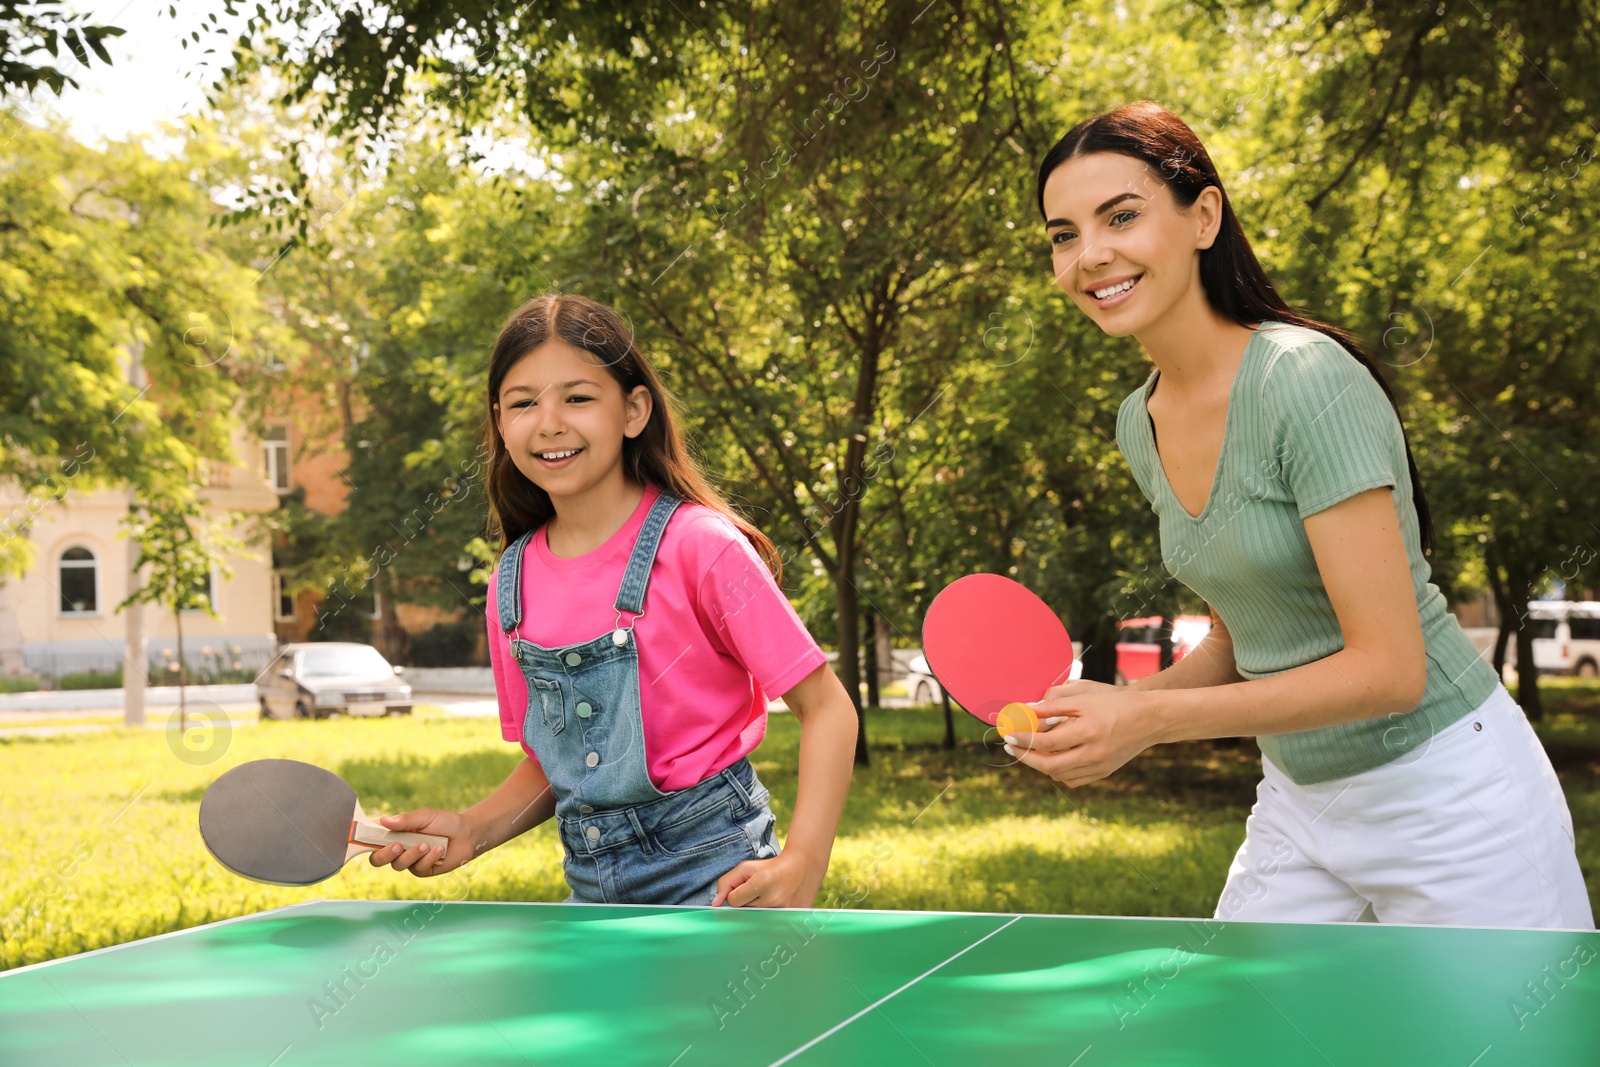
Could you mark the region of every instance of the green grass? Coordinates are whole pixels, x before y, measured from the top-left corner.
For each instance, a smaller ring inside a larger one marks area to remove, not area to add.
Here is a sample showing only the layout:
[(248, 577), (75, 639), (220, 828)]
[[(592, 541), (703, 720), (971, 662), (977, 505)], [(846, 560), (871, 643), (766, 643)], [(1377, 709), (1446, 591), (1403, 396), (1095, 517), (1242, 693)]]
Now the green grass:
[(1539, 682), (1544, 705), (1544, 720), (1535, 726), (1560, 779), (1573, 819), (1578, 855), (1596, 917), (1600, 917), (1600, 680), (1560, 678)]
[[(88, 734), (0, 738), (0, 815), (9, 830), (0, 844), (0, 967), (13, 967), (303, 900), (322, 898), (560, 900), (566, 895), (553, 825), (542, 826), (444, 878), (423, 880), (354, 861), (331, 880), (302, 890), (259, 885), (231, 876), (211, 859), (196, 833), (196, 808), (207, 784), (228, 768), (250, 759), (285, 755), (333, 768), (353, 784), (371, 813), (421, 806), (466, 807), (496, 787), (519, 758), (520, 749), (499, 740), (494, 720), (452, 718), (421, 707), (413, 718), (270, 723), (236, 729), (222, 759), (196, 766), (175, 756), (165, 731), (112, 729)], [(1128, 915), (1210, 915), (1253, 797), (1259, 758), (1251, 742), (1164, 746), (1146, 754), (1105, 782), (1069, 792), (983, 744), (981, 723), (960, 715), (955, 750), (941, 749), (942, 719), (936, 710), (871, 710), (872, 766), (857, 770), (819, 906)], [(1578, 828), (1580, 857), (1592, 887), (1600, 883), (1600, 685), (1547, 689), (1548, 721), (1540, 728), (1563, 780)], [(799, 731), (793, 716), (776, 715), (754, 761), (785, 828), (794, 805)]]

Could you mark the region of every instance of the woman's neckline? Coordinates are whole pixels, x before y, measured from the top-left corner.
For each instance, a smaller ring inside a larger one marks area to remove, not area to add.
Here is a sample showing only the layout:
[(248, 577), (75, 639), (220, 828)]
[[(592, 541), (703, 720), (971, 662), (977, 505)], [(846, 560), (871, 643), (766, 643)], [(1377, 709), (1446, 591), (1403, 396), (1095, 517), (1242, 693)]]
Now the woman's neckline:
[(1265, 320), (1255, 325), (1243, 350), (1230, 387), (1222, 437), (1207, 497), (1199, 513), (1191, 513), (1177, 496), (1168, 477), (1161, 454), (1154, 421), (1149, 412), (1148, 401), (1160, 375), (1159, 367), (1153, 371), (1143, 388), (1142, 404), (1149, 429), (1151, 447), (1155, 457), (1159, 480), (1166, 493), (1183, 517), (1191, 522), (1202, 522), (1208, 517), (1218, 496), (1218, 490), (1232, 437), (1240, 385), (1245, 376), (1246, 364), (1264, 329), (1277, 323)]

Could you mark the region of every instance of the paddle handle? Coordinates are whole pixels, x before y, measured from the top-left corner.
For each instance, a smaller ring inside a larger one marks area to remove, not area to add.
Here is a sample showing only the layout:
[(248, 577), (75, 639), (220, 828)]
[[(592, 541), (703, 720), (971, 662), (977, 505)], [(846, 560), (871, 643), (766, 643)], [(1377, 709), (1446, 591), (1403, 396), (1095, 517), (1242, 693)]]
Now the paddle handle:
[(449, 840), (443, 836), (412, 832), (390, 830), (376, 823), (363, 819), (356, 819), (351, 822), (350, 843), (376, 849), (391, 844), (400, 844), (408, 848), (425, 843), (442, 854)]

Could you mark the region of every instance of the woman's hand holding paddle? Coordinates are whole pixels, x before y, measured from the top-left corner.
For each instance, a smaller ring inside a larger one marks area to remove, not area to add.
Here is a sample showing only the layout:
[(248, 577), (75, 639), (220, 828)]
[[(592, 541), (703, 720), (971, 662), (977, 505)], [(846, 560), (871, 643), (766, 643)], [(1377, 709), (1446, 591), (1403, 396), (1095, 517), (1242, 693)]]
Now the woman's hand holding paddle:
[(1151, 712), (1151, 693), (1097, 682), (1077, 680), (1050, 687), (1043, 699), (1031, 703), (1042, 724), (1038, 732), (1017, 731), (1007, 737), (1006, 751), (1021, 763), (1073, 788), (1107, 777), (1160, 739)]

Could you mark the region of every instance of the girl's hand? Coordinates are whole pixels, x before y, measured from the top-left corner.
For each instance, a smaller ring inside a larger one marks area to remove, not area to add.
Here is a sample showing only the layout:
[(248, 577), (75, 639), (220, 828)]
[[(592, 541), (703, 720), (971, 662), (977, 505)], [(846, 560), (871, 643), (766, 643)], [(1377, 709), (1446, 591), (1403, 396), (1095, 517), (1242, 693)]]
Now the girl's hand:
[(1039, 716), (1041, 728), (1037, 733), (1019, 732), (1007, 737), (1006, 751), (1020, 762), (1073, 788), (1108, 776), (1158, 740), (1153, 721), (1151, 701), (1157, 694), (1093, 682), (1075, 681), (1049, 689), (1046, 698), (1031, 704)]
[(744, 861), (719, 879), (712, 906), (726, 904), (730, 906), (789, 907), (809, 908), (813, 905), (826, 871), (826, 863), (817, 865), (797, 851), (784, 850), (777, 857)]
[(384, 846), (370, 853), (370, 864), (375, 867), (388, 865), (399, 871), (409, 870), (416, 877), (431, 877), (447, 873), (459, 867), (472, 858), (475, 853), (476, 834), (463, 815), (457, 812), (428, 808), (422, 808), (400, 814), (380, 817), (374, 821), (391, 830), (425, 833), (447, 837), (448, 841), (441, 860), (437, 850), (425, 844), (407, 848), (397, 843)]

